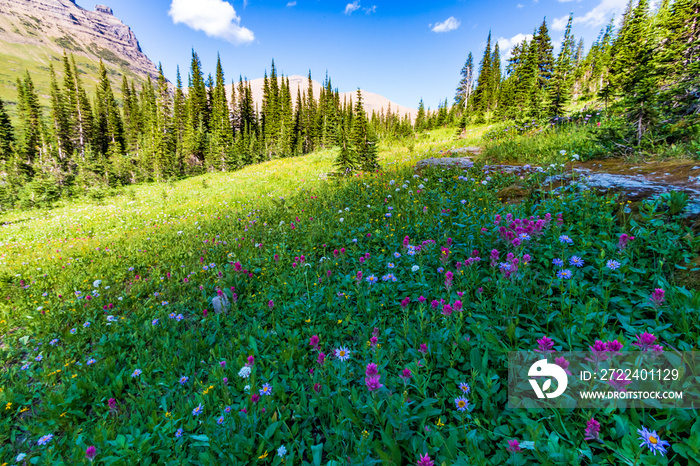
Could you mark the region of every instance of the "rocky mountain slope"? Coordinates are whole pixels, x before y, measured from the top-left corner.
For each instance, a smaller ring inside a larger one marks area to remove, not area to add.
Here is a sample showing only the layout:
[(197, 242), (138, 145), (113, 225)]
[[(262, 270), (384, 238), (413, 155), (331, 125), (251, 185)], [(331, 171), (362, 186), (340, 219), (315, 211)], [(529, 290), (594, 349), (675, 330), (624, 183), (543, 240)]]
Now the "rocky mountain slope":
[(142, 51), (134, 32), (113, 14), (111, 8), (103, 5), (97, 5), (94, 12), (84, 9), (71, 0), (0, 0), (0, 98), (12, 104), (16, 99), (15, 81), (17, 77), (23, 75), (25, 69), (29, 70), (40, 94), (48, 94), (48, 67), (52, 62), (58, 74), (62, 73), (61, 59), (64, 51), (75, 56), (78, 67), (86, 73), (85, 83), (89, 93), (96, 81), (99, 59), (103, 60), (115, 84), (119, 87), (122, 73), (139, 82), (148, 75), (157, 76), (156, 66)]
[[(402, 106), (381, 95), (367, 91), (361, 90), (365, 110), (370, 116), (374, 110), (378, 115), (383, 111), (385, 114), (390, 109), (394, 114), (398, 111), (401, 117), (408, 113), (413, 121), (417, 113), (415, 109)], [(298, 88), (303, 92), (308, 91), (308, 77), (297, 75), (289, 75), (290, 90), (293, 102), (295, 102)], [(258, 78), (250, 81), (254, 101), (260, 106), (262, 105), (263, 88), (264, 78)], [(340, 98), (341, 104), (345, 98), (353, 103), (357, 100), (356, 91), (340, 92)], [(323, 85), (317, 81), (312, 80), (313, 90), (315, 98), (319, 97)]]

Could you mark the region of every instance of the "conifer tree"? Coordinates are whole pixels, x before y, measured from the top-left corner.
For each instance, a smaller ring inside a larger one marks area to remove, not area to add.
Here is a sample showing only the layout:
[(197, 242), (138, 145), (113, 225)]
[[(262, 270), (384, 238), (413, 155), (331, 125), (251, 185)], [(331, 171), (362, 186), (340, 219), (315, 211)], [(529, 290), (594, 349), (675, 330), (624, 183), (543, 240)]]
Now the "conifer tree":
[(18, 101), (17, 109), (19, 122), (20, 122), (17, 141), (17, 150), (18, 154), (21, 158), (21, 168), (30, 178), (34, 173), (34, 165), (36, 161), (38, 163), (44, 149), (44, 143), (43, 139), (44, 135), (39, 99), (29, 72), (27, 70), (23, 80), (17, 79)]
[(12, 153), (12, 148), (15, 140), (14, 135), (14, 131), (8, 114), (4, 106), (2, 99), (0, 99), (0, 161), (6, 162), (10, 160)]
[(418, 108), (414, 127), (416, 132), (421, 132), (424, 128), (426, 116), (425, 111), (425, 107), (422, 97), (418, 106)]
[(66, 99), (67, 109), (70, 117), (71, 131), (71, 139), (72, 147), (78, 150), (80, 156), (84, 158), (85, 148), (91, 142), (91, 137), (93, 133), (93, 116), (91, 107), (81, 81), (74, 57), (71, 55), (70, 62), (64, 52), (64, 90)]
[(489, 108), (493, 109), (497, 107), (501, 83), (501, 64), (499, 44), (495, 43), (494, 50), (491, 59), (490, 79), (489, 102)]
[(217, 57), (216, 75), (216, 79), (212, 95), (213, 95), (210, 129), (211, 139), (209, 146), (210, 157), (209, 158), (211, 166), (216, 170), (224, 171), (236, 165), (232, 159), (232, 155), (233, 135), (228, 103), (226, 94), (225, 81), (223, 69), (221, 64), (220, 57)]
[(488, 110), (491, 97), (489, 93), (492, 85), (491, 68), (492, 53), (491, 48), (491, 32), (489, 32), (486, 48), (480, 64), (480, 68), (475, 93), (475, 110), (482, 114)]
[(373, 171), (379, 167), (377, 141), (376, 137), (370, 126), (364, 109), (362, 97), (359, 87), (357, 93), (357, 98), (354, 109), (353, 123), (352, 144), (357, 154), (357, 162), (360, 168), (365, 171)]
[(57, 153), (59, 160), (63, 163), (69, 159), (73, 150), (70, 135), (70, 125), (68, 111), (66, 107), (66, 101), (63, 94), (58, 86), (54, 69), (52, 63), (50, 66), (50, 76), (51, 80), (50, 87), (51, 120), (53, 132), (55, 136)]
[(473, 56), (471, 52), (470, 52), (466, 61), (460, 73), (461, 77), (459, 84), (456, 91), (455, 101), (459, 106), (467, 108), (468, 103), (472, 93), (474, 81), (474, 71)]
[(574, 66), (574, 40), (572, 32), (573, 12), (569, 17), (560, 51), (556, 61), (554, 72), (549, 87), (550, 109), (551, 114), (560, 116), (564, 114), (565, 107), (571, 99), (573, 70)]

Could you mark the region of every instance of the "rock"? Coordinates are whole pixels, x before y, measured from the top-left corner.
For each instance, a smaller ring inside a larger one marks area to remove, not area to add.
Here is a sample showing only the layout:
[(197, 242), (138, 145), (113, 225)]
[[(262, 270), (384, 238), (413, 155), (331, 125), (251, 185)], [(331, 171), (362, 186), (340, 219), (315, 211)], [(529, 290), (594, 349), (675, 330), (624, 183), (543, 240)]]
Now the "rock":
[(95, 7), (95, 11), (111, 15), (113, 15), (113, 10), (109, 7), (105, 5), (96, 5)]
[(472, 160), (466, 157), (462, 158), (430, 158), (421, 160), (416, 164), (415, 169), (416, 172), (420, 172), (427, 167), (433, 167), (447, 169), (466, 169), (471, 168), (474, 164)]
[(503, 202), (510, 204), (517, 204), (521, 202), (526, 198), (530, 196), (532, 189), (528, 188), (518, 183), (503, 188), (497, 193), (497, 197)]
[(223, 312), (227, 312), (230, 306), (230, 302), (225, 294), (220, 295), (222, 296), (217, 296), (212, 299), (212, 305), (216, 314), (219, 314)]

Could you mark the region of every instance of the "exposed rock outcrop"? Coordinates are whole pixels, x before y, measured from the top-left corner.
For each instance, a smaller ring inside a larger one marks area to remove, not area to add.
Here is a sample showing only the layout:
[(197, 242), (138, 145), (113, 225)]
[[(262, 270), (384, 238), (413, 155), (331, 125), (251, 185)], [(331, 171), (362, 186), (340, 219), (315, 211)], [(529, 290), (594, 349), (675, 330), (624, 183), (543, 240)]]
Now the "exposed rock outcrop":
[(70, 0), (0, 0), (0, 43), (15, 44), (38, 45), (51, 50), (54, 56), (60, 57), (64, 50), (69, 53), (80, 54), (110, 63), (121, 69), (129, 70), (144, 79), (146, 75), (157, 76), (156, 66), (142, 51), (134, 32), (118, 18), (113, 15), (112, 9), (104, 5), (97, 5), (94, 12), (82, 8)]

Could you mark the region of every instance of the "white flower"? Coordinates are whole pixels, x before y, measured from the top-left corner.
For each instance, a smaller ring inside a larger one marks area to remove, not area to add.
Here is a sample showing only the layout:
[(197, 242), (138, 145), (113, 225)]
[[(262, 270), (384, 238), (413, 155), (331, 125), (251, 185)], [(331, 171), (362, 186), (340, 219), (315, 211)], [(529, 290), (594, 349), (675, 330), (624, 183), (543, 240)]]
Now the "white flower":
[(344, 218), (340, 218), (339, 221), (340, 222), (342, 223), (344, 220)]
[(345, 209), (346, 213), (348, 211), (350, 211), (350, 209), (351, 208), (347, 207)]
[(562, 155), (564, 155), (568, 152), (565, 150), (561, 150), (560, 153)]
[(419, 270), (419, 266), (417, 265), (415, 265), (411, 268), (412, 272), (417, 272)]
[(244, 387), (244, 391), (247, 392), (249, 391), (251, 387), (249, 386), (251, 385), (247, 385)]
[(572, 160), (579, 160), (579, 155), (577, 154), (573, 154), (572, 156)]
[(424, 185), (422, 184), (421, 183), (418, 187), (418, 189), (422, 189), (420, 190), (424, 189)]
[(110, 286), (105, 286), (105, 289), (110, 289)]
[(278, 456), (282, 457), (286, 455), (287, 454), (287, 450), (284, 445), (281, 445), (277, 450), (277, 452)]
[(97, 288), (101, 285), (102, 281), (100, 280), (95, 280), (93, 283), (93, 288)]
[(183, 233), (183, 231), (178, 231), (177, 233), (178, 235), (182, 235)]
[(249, 366), (245, 366), (241, 368), (238, 374), (240, 377), (245, 379), (249, 377), (251, 373), (251, 370)]
[(367, 205), (367, 208), (371, 208), (371, 206), (369, 205)]
[(23, 460), (27, 455), (25, 453), (21, 453), (16, 457), (16, 461), (19, 462)]
[(390, 180), (389, 184), (392, 185), (396, 184), (395, 183), (395, 180)]

